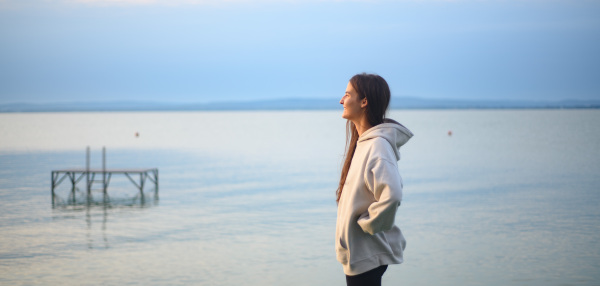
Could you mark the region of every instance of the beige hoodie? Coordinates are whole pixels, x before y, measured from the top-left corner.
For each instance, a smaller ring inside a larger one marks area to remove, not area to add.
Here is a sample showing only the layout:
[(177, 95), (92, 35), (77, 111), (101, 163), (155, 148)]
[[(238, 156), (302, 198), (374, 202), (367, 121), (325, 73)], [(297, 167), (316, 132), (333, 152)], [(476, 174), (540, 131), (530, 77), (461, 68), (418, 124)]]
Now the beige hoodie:
[(359, 138), (338, 206), (335, 243), (338, 262), (342, 263), (345, 274), (350, 275), (358, 275), (382, 265), (398, 264), (403, 262), (403, 252), (406, 242), (400, 230), (394, 223), (397, 208), (401, 205), (403, 183), (398, 171), (397, 162), (400, 158), (399, 148), (407, 142), (413, 135), (407, 128), (392, 120), (387, 119), (384, 123), (375, 126), (364, 132)]

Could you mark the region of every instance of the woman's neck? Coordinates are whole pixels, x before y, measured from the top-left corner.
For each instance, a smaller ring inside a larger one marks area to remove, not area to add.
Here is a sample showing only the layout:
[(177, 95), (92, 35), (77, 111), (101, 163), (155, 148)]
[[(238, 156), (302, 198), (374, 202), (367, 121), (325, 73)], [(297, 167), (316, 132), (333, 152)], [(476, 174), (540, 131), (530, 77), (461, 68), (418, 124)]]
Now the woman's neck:
[(356, 121), (352, 121), (355, 126), (357, 130), (359, 136), (360, 136), (366, 131), (372, 127), (369, 123), (365, 116), (363, 116), (363, 117)]

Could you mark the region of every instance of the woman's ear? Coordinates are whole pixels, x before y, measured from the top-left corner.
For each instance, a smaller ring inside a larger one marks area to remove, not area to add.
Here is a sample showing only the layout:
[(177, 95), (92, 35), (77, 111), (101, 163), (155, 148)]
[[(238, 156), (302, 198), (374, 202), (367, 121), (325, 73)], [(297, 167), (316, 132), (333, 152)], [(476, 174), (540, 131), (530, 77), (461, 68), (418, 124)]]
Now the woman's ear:
[(365, 108), (368, 104), (367, 98), (366, 97), (362, 99), (361, 104), (361, 108)]

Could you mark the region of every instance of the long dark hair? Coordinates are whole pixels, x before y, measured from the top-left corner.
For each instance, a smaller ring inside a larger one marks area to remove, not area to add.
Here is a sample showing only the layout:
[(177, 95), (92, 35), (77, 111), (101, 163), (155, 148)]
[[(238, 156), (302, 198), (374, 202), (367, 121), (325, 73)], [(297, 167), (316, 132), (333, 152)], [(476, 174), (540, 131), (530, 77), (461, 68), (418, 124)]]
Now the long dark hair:
[[(353, 76), (349, 81), (361, 100), (366, 97), (367, 103), (365, 114), (370, 125), (373, 126), (383, 123), (387, 109), (389, 105), (391, 94), (389, 87), (386, 81), (380, 75), (363, 73)], [(348, 119), (346, 126), (346, 135), (345, 160), (343, 165), (338, 188), (336, 192), (336, 202), (339, 202), (342, 192), (356, 147), (359, 136), (356, 126)]]

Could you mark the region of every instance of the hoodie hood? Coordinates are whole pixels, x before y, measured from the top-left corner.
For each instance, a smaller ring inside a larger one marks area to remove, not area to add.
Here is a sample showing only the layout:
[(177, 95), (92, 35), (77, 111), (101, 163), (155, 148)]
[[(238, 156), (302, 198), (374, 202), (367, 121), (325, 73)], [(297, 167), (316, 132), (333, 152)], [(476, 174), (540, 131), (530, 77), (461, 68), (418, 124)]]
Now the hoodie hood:
[(388, 141), (393, 149), (397, 160), (400, 160), (400, 155), (399, 151), (400, 147), (406, 143), (413, 135), (411, 131), (399, 123), (394, 120), (390, 119), (384, 119), (384, 123), (382, 123), (371, 128), (366, 131), (359, 137), (358, 142), (359, 143), (378, 137), (382, 137)]

